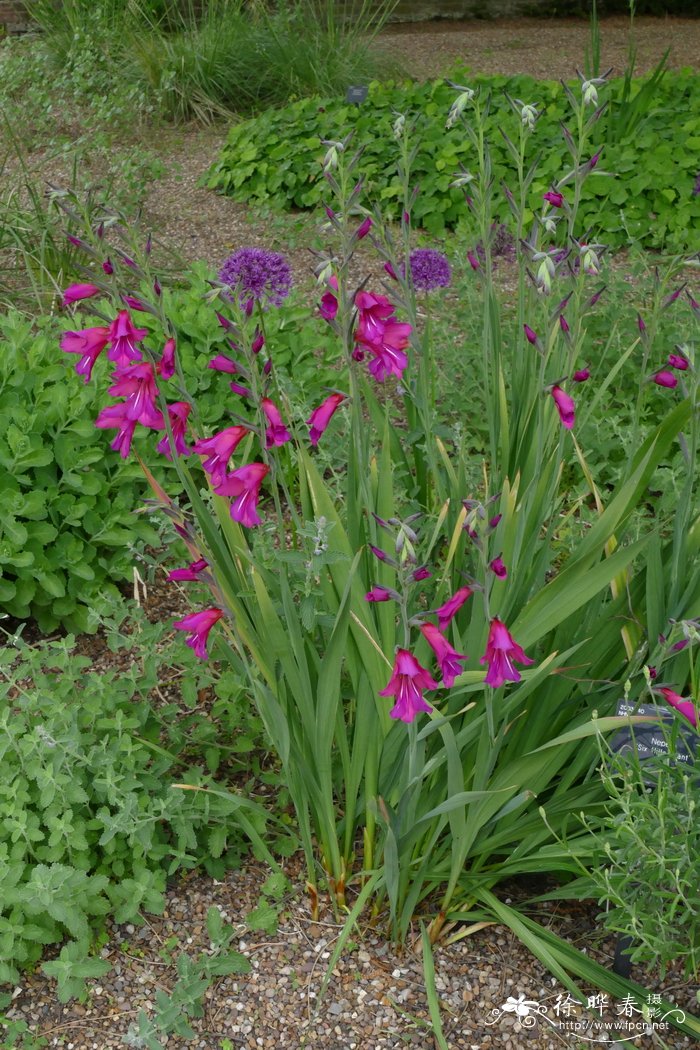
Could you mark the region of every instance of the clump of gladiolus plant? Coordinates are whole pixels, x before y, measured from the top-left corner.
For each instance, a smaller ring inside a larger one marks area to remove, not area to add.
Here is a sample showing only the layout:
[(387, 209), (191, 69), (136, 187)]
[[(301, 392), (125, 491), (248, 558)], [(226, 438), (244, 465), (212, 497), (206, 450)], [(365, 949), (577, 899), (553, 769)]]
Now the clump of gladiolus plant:
[[(640, 353), (639, 407), (658, 385), (673, 398), (637, 436), (635, 452), (615, 492), (600, 492), (577, 436), (579, 420), (614, 379), (598, 375), (585, 324), (604, 292), (605, 249), (575, 222), (582, 182), (604, 176), (594, 135), (600, 108), (591, 94), (572, 99), (574, 127), (563, 131), (562, 170), (531, 219), (525, 203), (535, 172), (524, 160), (536, 147), (538, 106), (512, 100), (513, 128), (503, 130), (520, 172), (518, 185), (496, 187), (481, 127), (488, 100), (463, 87), (449, 115), (447, 135), (466, 134), (474, 144), (474, 171), (455, 172), (473, 234), (450, 261), (436, 249), (417, 248), (410, 215), (415, 198), (411, 118), (398, 118), (393, 128), (403, 203), (402, 223), (393, 228), (361, 206), (362, 160), (349, 139), (325, 143), (327, 249), (316, 258), (318, 324), (338, 342), (338, 384), (298, 412), (278, 372), (265, 321), (291, 291), (291, 273), (284, 257), (265, 249), (241, 248), (222, 265), (207, 301), (218, 317), (225, 348), (209, 358), (231, 420), (214, 434), (203, 429), (179, 359), (179, 336), (147, 246), (135, 259), (110, 247), (104, 222), (72, 235), (85, 250), (85, 272), (63, 297), (70, 310), (83, 304), (104, 323), (67, 332), (62, 344), (87, 382), (101, 353), (114, 371), (95, 425), (116, 431), (111, 448), (128, 457), (136, 431), (153, 432), (150, 454), (170, 457), (187, 496), (177, 505), (143, 463), (158, 505), (171, 521), (188, 555), (169, 578), (210, 596), (174, 625), (198, 655), (228, 661), (246, 684), (282, 765), (296, 810), (313, 912), (318, 913), (322, 879), (335, 906), (357, 910), (370, 900), (401, 940), (418, 912), (429, 918), (431, 940), (486, 912), (518, 928), (519, 918), (494, 895), (502, 879), (537, 870), (567, 879), (593, 842), (589, 828), (558, 842), (570, 816), (585, 807), (592, 828), (605, 800), (595, 769), (596, 736), (623, 724), (612, 712), (625, 681), (642, 697), (649, 666), (664, 667), (659, 697), (689, 717), (677, 697), (697, 687), (691, 645), (678, 651), (658, 640), (662, 627), (693, 621), (700, 601), (700, 527), (692, 467), (698, 444), (698, 383), (693, 347), (657, 345), (660, 313), (683, 306), (674, 266), (657, 280), (653, 301), (630, 333), (627, 355)], [(451, 439), (440, 421), (434, 382), (440, 351), (431, 342), (430, 315), (444, 307), (456, 266), (477, 282), (483, 304), (482, 365), (465, 392), (465, 430), (477, 405), (488, 422), (488, 456), (473, 469), (466, 443)], [(513, 212), (512, 244), (520, 275), (514, 319), (503, 310), (494, 273), (493, 193), (504, 192)], [(643, 526), (637, 512), (657, 467), (679, 444), (689, 470), (679, 484), (677, 521)], [(559, 529), (576, 517), (585, 500), (594, 522), (568, 552), (554, 542)], [(385, 279), (353, 283), (358, 246), (378, 252)], [(326, 473), (319, 456), (330, 439), (347, 448), (346, 470)], [(575, 473), (579, 494), (571, 501), (564, 470)]]

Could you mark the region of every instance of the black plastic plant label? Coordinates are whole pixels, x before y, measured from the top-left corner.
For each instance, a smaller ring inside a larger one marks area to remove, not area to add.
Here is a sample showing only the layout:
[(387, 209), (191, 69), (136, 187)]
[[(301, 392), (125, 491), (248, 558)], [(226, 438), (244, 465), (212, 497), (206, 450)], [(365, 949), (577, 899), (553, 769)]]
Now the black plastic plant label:
[(346, 102), (359, 105), (366, 100), (368, 93), (368, 85), (350, 85), (347, 90), (346, 97)]
[[(648, 760), (656, 755), (668, 754), (671, 731), (677, 721), (683, 717), (673, 711), (656, 705), (639, 705), (623, 699), (618, 702), (616, 712), (617, 716), (634, 715), (655, 717), (656, 724), (649, 722), (622, 729), (610, 741), (611, 749), (620, 755), (632, 751), (635, 746), (640, 761)], [(689, 724), (688, 727), (680, 726), (675, 739), (675, 751), (674, 758), (676, 762), (691, 765), (695, 763), (698, 735)]]

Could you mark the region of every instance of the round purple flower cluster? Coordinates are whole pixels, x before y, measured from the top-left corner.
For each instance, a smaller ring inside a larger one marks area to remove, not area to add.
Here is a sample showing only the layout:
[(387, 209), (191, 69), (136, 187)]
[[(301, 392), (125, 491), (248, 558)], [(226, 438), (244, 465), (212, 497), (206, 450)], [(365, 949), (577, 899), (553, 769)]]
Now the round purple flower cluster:
[(451, 281), (451, 269), (447, 258), (441, 253), (432, 249), (416, 249), (411, 254), (409, 260), (412, 279), (415, 289), (421, 291), (429, 291), (441, 287), (448, 287)]
[(280, 253), (253, 247), (245, 247), (237, 250), (225, 261), (219, 272), (219, 279), (225, 284), (229, 285), (242, 308), (251, 308), (256, 301), (264, 310), (270, 306), (279, 306), (289, 294), (292, 283), (292, 274), (288, 263)]

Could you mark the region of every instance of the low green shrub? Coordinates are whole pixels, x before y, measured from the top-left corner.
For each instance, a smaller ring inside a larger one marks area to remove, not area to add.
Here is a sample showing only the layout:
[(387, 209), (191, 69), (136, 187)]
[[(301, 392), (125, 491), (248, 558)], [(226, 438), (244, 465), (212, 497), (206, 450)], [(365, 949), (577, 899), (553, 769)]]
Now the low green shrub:
[[(418, 153), (412, 168), (414, 183), (421, 188), (413, 209), (413, 221), (434, 234), (457, 225), (465, 212), (462, 189), (451, 186), (461, 167), (474, 168), (476, 160), (472, 146), (464, 136), (445, 130), (445, 118), (455, 94), (444, 80), (427, 83), (371, 83), (367, 102), (356, 108), (338, 97), (301, 99), (282, 109), (273, 109), (232, 128), (219, 159), (210, 170), (208, 185), (226, 194), (248, 200), (269, 201), (282, 208), (312, 208), (324, 199), (327, 190), (319, 162), (327, 149), (321, 139), (340, 139), (353, 129), (353, 147), (362, 147), (366, 202), (378, 200), (388, 217), (398, 219), (402, 206), (401, 182), (395, 172), (395, 149), (390, 132), (398, 111), (417, 124)], [(636, 241), (644, 247), (694, 248), (700, 231), (700, 195), (694, 193), (700, 143), (699, 76), (688, 71), (666, 75), (658, 86), (654, 104), (636, 120), (629, 136), (604, 148), (597, 169), (618, 177), (594, 173), (583, 185), (577, 224), (578, 236), (592, 227), (613, 247)], [(492, 94), (488, 122), (493, 177), (496, 184), (513, 182), (516, 170), (501, 130), (517, 143), (518, 123), (504, 93), (543, 109), (533, 136), (532, 150), (540, 154), (537, 171), (530, 188), (530, 208), (539, 208), (543, 193), (572, 166), (559, 127), (569, 107), (562, 84), (519, 76), (470, 76), (468, 83)], [(598, 147), (615, 137), (621, 113), (627, 119), (621, 95), (622, 80), (613, 89), (610, 109), (601, 115), (591, 137)], [(503, 195), (494, 217), (504, 222), (511, 212)], [(455, 75), (462, 83), (468, 74), (460, 70)], [(526, 226), (532, 221), (532, 210), (523, 217)]]
[[(255, 840), (267, 821), (263, 808), (246, 798), (220, 792), (209, 771), (225, 763), (231, 772), (245, 767), (235, 755), (248, 757), (262, 735), (260, 723), (235, 703), (240, 687), (232, 674), (221, 678), (201, 666), (189, 650), (173, 655), (168, 639), (169, 628), (136, 616), (125, 634), (124, 609), (106, 625), (109, 644), (118, 654), (109, 670), (93, 668), (91, 658), (73, 653), (73, 636), (34, 648), (17, 641), (0, 649), (0, 760), (3, 769), (0, 798), (0, 983), (17, 981), (18, 971), (38, 961), (45, 945), (72, 939), (48, 970), (65, 982), (92, 974), (83, 971), (87, 949), (108, 916), (117, 922), (138, 922), (140, 910), (160, 911), (167, 877), (179, 869), (204, 864), (215, 877), (240, 861), (248, 846), (246, 835)], [(184, 701), (166, 701), (162, 693), (179, 680), (189, 685)], [(210, 716), (195, 708), (206, 690), (213, 690)], [(175, 781), (213, 788), (215, 792), (174, 790)], [(68, 995), (80, 994), (80, 982), (65, 985)], [(161, 689), (161, 701), (148, 702), (156, 688)], [(217, 723), (225, 715), (226, 730)]]
[(44, 632), (62, 624), (72, 631), (94, 630), (96, 623), (89, 611), (117, 592), (113, 581), (131, 577), (135, 546), (159, 543), (159, 534), (143, 516), (132, 515), (134, 495), (142, 488), (137, 465), (120, 463), (105, 454), (108, 442), (94, 426), (88, 413), (93, 393), (80, 383), (67, 385), (63, 365), (55, 360), (56, 321), (47, 318), (34, 325), (16, 312), (0, 318), (0, 415), (4, 422), (0, 442), (0, 609), (19, 619), (34, 618)]

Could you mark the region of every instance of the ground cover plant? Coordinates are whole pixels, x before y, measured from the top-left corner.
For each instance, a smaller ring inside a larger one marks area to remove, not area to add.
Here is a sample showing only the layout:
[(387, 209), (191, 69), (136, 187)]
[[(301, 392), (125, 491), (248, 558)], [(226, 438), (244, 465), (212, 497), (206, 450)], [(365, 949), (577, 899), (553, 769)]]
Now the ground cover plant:
[[(390, 129), (398, 111), (417, 124), (419, 146), (412, 166), (420, 191), (412, 210), (413, 220), (434, 234), (455, 226), (464, 219), (463, 199), (454, 176), (476, 164), (472, 143), (458, 136), (445, 136), (443, 114), (451, 99), (450, 81), (370, 83), (368, 100), (358, 108), (337, 97), (305, 98), (232, 127), (219, 160), (213, 165), (207, 185), (232, 196), (271, 202), (283, 208), (313, 208), (324, 200), (325, 188), (318, 164), (324, 152), (321, 137), (338, 138), (353, 128), (356, 146), (364, 148), (365, 202), (380, 200), (383, 212), (394, 220), (400, 217), (402, 188), (392, 161)], [(612, 248), (637, 243), (645, 247), (692, 251), (700, 234), (700, 195), (698, 191), (700, 120), (697, 114), (698, 75), (689, 71), (665, 74), (642, 106), (633, 106), (626, 97), (628, 90), (637, 101), (651, 78), (614, 83), (596, 112), (595, 151), (587, 160), (596, 165), (582, 188), (577, 210), (577, 237), (593, 226)], [(518, 130), (507, 97), (532, 100), (538, 113), (536, 139), (539, 158), (525, 204), (525, 222), (530, 223), (543, 194), (561, 169), (563, 148), (560, 127), (570, 104), (567, 93), (578, 89), (575, 82), (564, 85), (523, 76), (470, 77), (468, 70), (457, 69), (452, 76), (458, 83), (466, 78), (491, 97), (485, 126), (489, 135), (492, 175), (498, 187), (511, 185), (518, 176)], [(494, 207), (494, 219), (505, 222), (511, 214), (506, 191), (502, 191)], [(671, 108), (675, 119), (667, 120)]]
[[(76, 227), (73, 201), (64, 200), (71, 235), (82, 243), (84, 266), (63, 301), (122, 318), (119, 334), (91, 324), (64, 347), (86, 378), (107, 358), (115, 373), (96, 420), (98, 428), (117, 431), (111, 448), (127, 460), (137, 430), (171, 460), (185, 494), (175, 501), (144, 462), (154, 499), (183, 541), (188, 561), (173, 578), (207, 585), (211, 602), (174, 624), (200, 659), (211, 649), (244, 682), (281, 764), (296, 812), (313, 913), (323, 892), (354, 920), (368, 903), (400, 941), (417, 913), (429, 921), (427, 945), (489, 915), (509, 924), (578, 998), (577, 975), (618, 991), (621, 984), (498, 899), (494, 892), (504, 877), (545, 870), (564, 879), (600, 856), (595, 831), (604, 817), (605, 792), (596, 773), (598, 736), (627, 722), (611, 715), (622, 688), (634, 701), (647, 693), (644, 667), (664, 668), (669, 704), (693, 687), (688, 647), (676, 648), (674, 630), (700, 615), (699, 526), (695, 478), (698, 385), (693, 344), (669, 348), (661, 336), (666, 311), (684, 311), (687, 325), (697, 324), (698, 305), (674, 262), (659, 278), (622, 356), (598, 382), (588, 368), (587, 328), (603, 294), (604, 244), (576, 235), (578, 209), (597, 166), (598, 86), (585, 81), (570, 99), (572, 111), (556, 176), (544, 183), (536, 214), (527, 206), (537, 173), (528, 166), (540, 110), (534, 100), (507, 102), (516, 118), (518, 174), (509, 196), (519, 276), (514, 322), (502, 313), (493, 273), (496, 208), (486, 94), (468, 86), (454, 91), (445, 114), (450, 134), (468, 141), (474, 164), (456, 179), (478, 240), (461, 249), (481, 283), (480, 362), (472, 383), (482, 391), (486, 456), (473, 463), (468, 439), (441, 439), (436, 395), (436, 353), (426, 303), (451, 281), (449, 261), (437, 252), (415, 250), (413, 223), (417, 200), (413, 128), (401, 113), (393, 121), (402, 222), (393, 230), (362, 205), (364, 156), (349, 136), (324, 141), (323, 180), (329, 245), (318, 259), (318, 324), (335, 335), (341, 366), (334, 383), (300, 408), (288, 396), (275, 361), (274, 312), (289, 294), (290, 274), (284, 257), (260, 248), (239, 248), (206, 293), (229, 345), (209, 360), (229, 409), (228, 425), (209, 435), (179, 359), (179, 329), (145, 249), (115, 263), (99, 221)], [(614, 384), (625, 359), (635, 356), (635, 435), (630, 455), (607, 490), (598, 482), (578, 437), (578, 420)], [(645, 521), (638, 514), (659, 471), (680, 446), (683, 466), (674, 507)], [(372, 241), (386, 267), (383, 287), (350, 281), (357, 244)], [(570, 543), (557, 542), (562, 533), (574, 536), (584, 501), (592, 520)], [(565, 471), (576, 468), (583, 495), (571, 501)], [(640, 409), (661, 390), (666, 395), (647, 422)], [(683, 718), (696, 719), (695, 703), (684, 698)], [(590, 826), (571, 830), (583, 806)], [(153, 318), (147, 330), (129, 312)], [(134, 297), (135, 279), (149, 290)], [(345, 450), (341, 470), (333, 448)], [(623, 985), (640, 1002), (640, 989)]]
[[(56, 976), (61, 1001), (84, 994), (85, 978), (103, 975), (110, 965), (88, 956), (107, 920), (141, 923), (140, 910), (162, 911), (167, 877), (180, 870), (207, 864), (215, 877), (240, 859), (250, 842), (270, 857), (262, 841), (269, 816), (252, 797), (248, 755), (259, 739), (259, 727), (236, 708), (239, 686), (230, 675), (222, 679), (194, 666), (194, 656), (174, 663), (172, 636), (167, 628), (134, 614), (127, 634), (123, 607), (113, 604), (113, 612), (101, 621), (111, 650), (125, 658), (118, 668), (106, 671), (93, 668), (90, 657), (74, 653), (75, 637), (70, 635), (41, 646), (29, 646), (18, 636), (9, 638), (0, 653), (0, 721), (2, 725), (3, 803), (0, 824), (0, 903), (1, 983), (17, 982), (20, 970), (36, 964), (47, 946), (64, 942), (58, 957), (45, 963), (46, 972)], [(222, 765), (233, 775), (246, 769), (241, 792), (221, 789), (211, 773)], [(185, 679), (184, 701), (154, 697), (154, 692)], [(209, 688), (216, 693), (208, 716), (196, 710), (198, 693)], [(173, 781), (207, 790), (175, 790)], [(218, 722), (225, 711), (226, 728)]]

